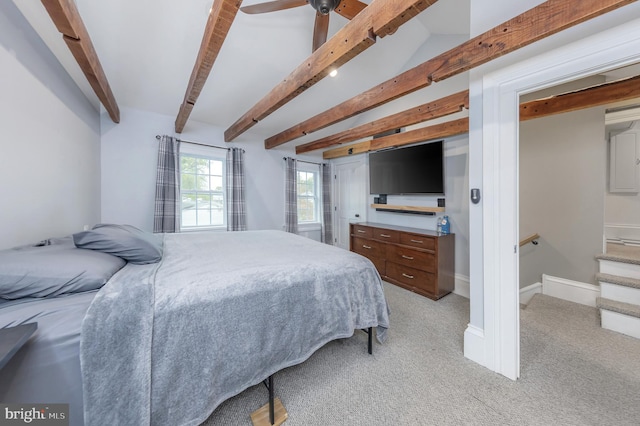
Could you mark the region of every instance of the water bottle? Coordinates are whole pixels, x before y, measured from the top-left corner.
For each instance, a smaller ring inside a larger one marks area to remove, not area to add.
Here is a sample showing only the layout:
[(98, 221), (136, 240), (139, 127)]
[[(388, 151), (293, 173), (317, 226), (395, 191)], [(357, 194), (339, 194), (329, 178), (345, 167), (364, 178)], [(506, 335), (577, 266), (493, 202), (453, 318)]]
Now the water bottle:
[(436, 221), (437, 228), (437, 232), (440, 233), (442, 232), (442, 217), (438, 217)]
[(449, 234), (450, 232), (450, 223), (449, 219), (447, 215), (445, 215), (444, 217), (443, 215), (441, 226), (441, 233), (445, 235)]

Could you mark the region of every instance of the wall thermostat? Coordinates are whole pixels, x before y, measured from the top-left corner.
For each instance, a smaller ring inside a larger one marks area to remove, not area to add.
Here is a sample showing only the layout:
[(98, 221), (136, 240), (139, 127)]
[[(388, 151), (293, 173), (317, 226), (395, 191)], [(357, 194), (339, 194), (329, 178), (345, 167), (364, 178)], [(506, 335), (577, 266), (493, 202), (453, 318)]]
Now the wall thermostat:
[(480, 189), (478, 188), (475, 188), (471, 189), (471, 199), (472, 203), (477, 204), (478, 204), (481, 198), (480, 193)]

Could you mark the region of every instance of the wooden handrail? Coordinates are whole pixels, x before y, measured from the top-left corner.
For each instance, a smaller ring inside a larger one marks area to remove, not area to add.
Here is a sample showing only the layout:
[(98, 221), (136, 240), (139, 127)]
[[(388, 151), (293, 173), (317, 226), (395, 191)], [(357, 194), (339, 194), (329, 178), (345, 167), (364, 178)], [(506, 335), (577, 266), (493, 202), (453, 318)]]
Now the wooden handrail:
[(533, 234), (520, 241), (519, 246), (521, 247), (531, 242), (532, 244), (537, 245), (538, 243), (538, 241), (537, 241), (540, 237), (540, 235), (536, 233)]

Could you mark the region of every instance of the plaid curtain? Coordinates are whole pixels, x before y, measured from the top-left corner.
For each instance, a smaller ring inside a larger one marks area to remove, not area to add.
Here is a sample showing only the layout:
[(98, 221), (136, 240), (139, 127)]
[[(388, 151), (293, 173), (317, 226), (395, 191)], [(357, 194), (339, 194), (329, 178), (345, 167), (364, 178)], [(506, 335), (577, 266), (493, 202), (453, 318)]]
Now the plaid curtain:
[(245, 185), (244, 170), (244, 150), (237, 148), (230, 148), (227, 153), (227, 209), (228, 213), (227, 228), (230, 231), (243, 231), (247, 230), (246, 219)]
[(287, 156), (285, 159), (286, 164), (285, 171), (285, 231), (288, 232), (297, 234), (298, 230), (297, 199), (297, 179), (296, 160)]
[(179, 232), (180, 223), (179, 210), (179, 151), (180, 141), (170, 136), (164, 135), (160, 139), (158, 155), (157, 173), (154, 218), (154, 233), (170, 233)]
[(321, 164), (322, 178), (322, 196), (323, 218), (323, 226), (322, 241), (333, 246), (332, 208), (331, 204), (331, 169), (330, 164), (326, 163)]

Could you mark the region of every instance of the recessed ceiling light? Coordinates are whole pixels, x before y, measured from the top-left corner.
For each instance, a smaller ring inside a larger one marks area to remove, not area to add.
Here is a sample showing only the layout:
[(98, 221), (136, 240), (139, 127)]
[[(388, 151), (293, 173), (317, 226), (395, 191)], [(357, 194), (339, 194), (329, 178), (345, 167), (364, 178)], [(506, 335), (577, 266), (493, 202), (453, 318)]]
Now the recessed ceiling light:
[(330, 77), (334, 77), (336, 76), (338, 72), (337, 69), (333, 69), (329, 74)]

